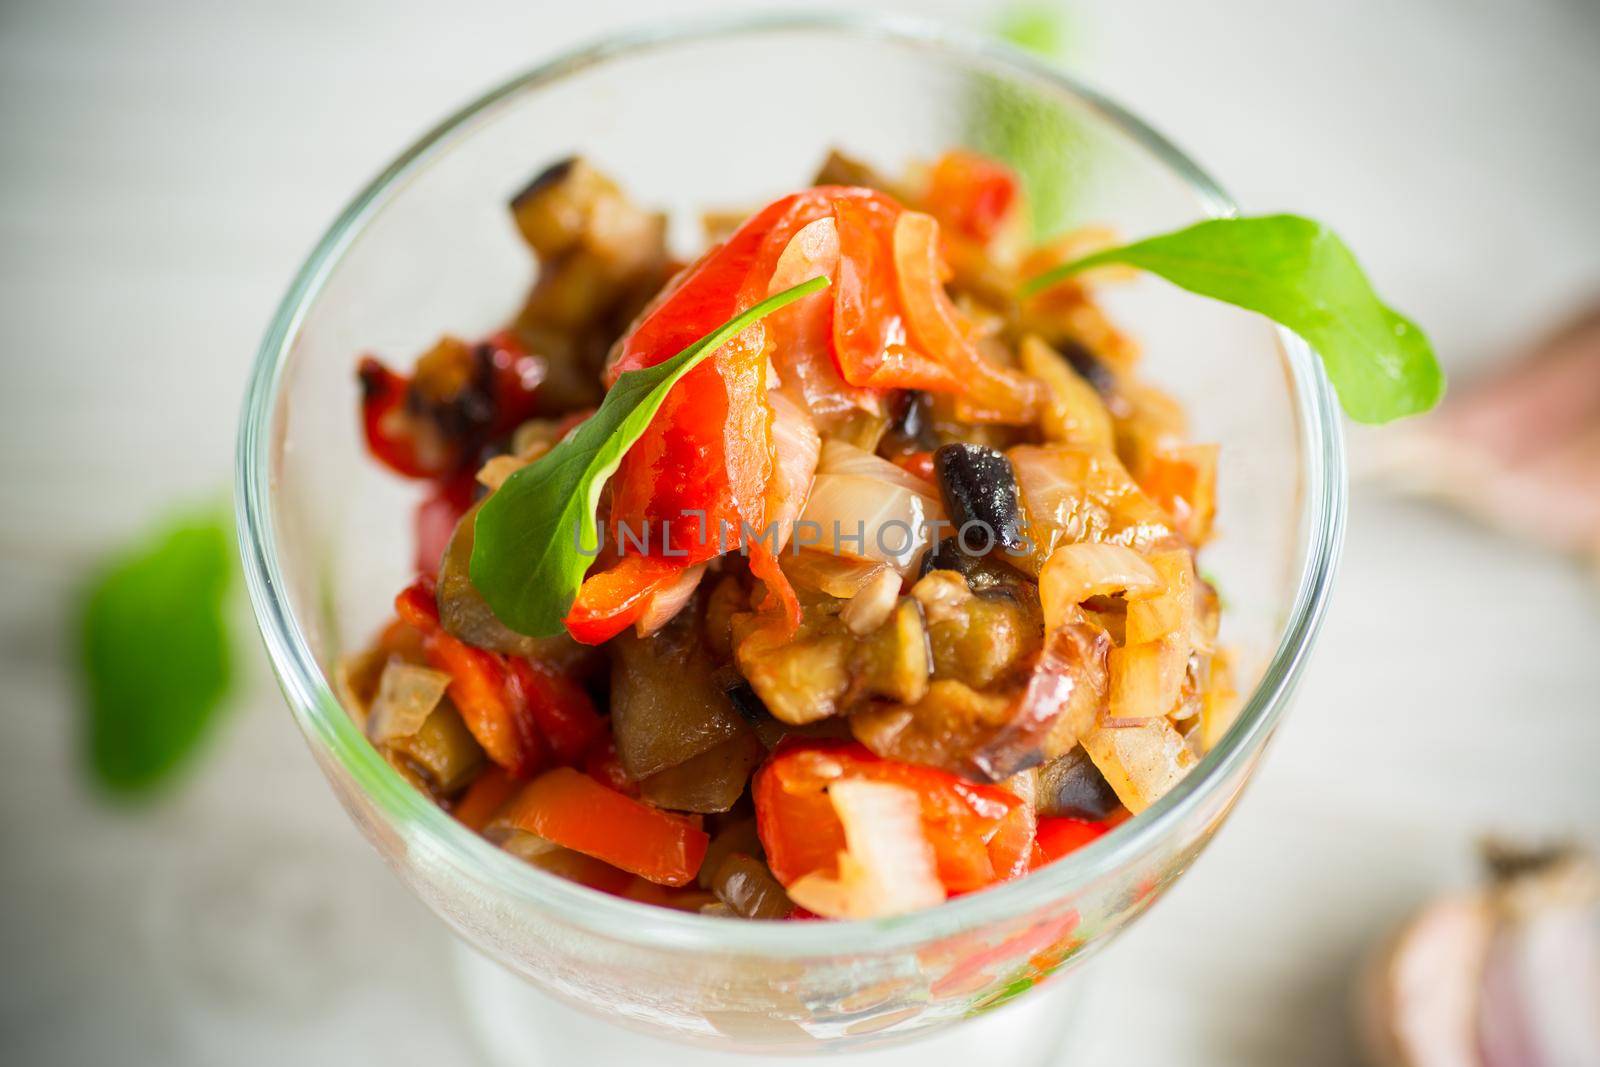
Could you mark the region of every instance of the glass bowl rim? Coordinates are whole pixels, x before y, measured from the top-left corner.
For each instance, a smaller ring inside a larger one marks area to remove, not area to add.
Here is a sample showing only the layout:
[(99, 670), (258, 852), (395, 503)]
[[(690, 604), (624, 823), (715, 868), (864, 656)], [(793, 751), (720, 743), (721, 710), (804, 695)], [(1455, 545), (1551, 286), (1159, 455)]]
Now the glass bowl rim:
[(872, 920), (768, 924), (688, 913), (613, 897), (540, 870), (485, 842), (404, 781), (367, 742), (336, 698), (285, 598), (273, 519), (273, 435), (284, 368), (308, 308), (365, 224), (430, 159), (512, 98), (611, 60), (701, 41), (786, 32), (820, 32), (939, 53), (1037, 81), (1074, 98), (1182, 180), (1209, 217), (1236, 215), (1236, 205), (1208, 174), (1144, 122), (1075, 79), (1002, 42), (911, 16), (832, 13), (725, 17), (654, 26), (608, 36), (560, 54), (498, 85), (444, 119), (402, 152), (345, 207), (302, 264), (267, 328), (248, 381), (238, 437), (236, 495), (238, 540), (250, 597), (275, 673), (308, 741), (344, 767), (388, 818), (411, 824), (406, 848), (426, 853), (464, 878), (491, 881), (495, 889), (577, 928), (642, 947), (792, 958), (836, 957), (903, 949), (1028, 913), (1112, 872), (1179, 826), (1219, 782), (1260, 750), (1287, 705), (1323, 620), (1343, 539), (1347, 489), (1339, 408), (1317, 358), (1294, 333), (1278, 330), (1293, 387), (1297, 430), (1302, 442), (1300, 527), (1306, 537), (1294, 598), (1279, 642), (1263, 674), (1222, 741), (1161, 801), (1097, 841), (1028, 876), (912, 914)]

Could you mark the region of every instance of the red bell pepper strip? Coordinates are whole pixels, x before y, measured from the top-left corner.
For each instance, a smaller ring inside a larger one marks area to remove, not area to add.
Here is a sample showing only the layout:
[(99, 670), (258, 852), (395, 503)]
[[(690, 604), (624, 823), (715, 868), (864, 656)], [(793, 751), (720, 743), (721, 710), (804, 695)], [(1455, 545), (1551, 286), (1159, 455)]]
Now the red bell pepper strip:
[(516, 777), (528, 777), (539, 769), (545, 758), (545, 745), (539, 734), (527, 702), (508, 691), (508, 670), (502, 656), (465, 644), (441, 628), (431, 581), (420, 579), (396, 597), (396, 610), (400, 617), (423, 634), (424, 652), (431, 665), (452, 676), (447, 692), (467, 727), (489, 758)]
[(612, 566), (590, 574), (581, 587), (564, 621), (564, 625), (575, 640), (585, 644), (599, 644), (611, 638), (638, 620), (648, 608), (653, 595), (676, 580), (686, 567), (682, 560), (633, 555), (624, 557)]
[(1015, 174), (1002, 164), (973, 152), (958, 149), (946, 153), (936, 161), (930, 172), (925, 201), (929, 211), (946, 226), (965, 236), (986, 244), (998, 233), (1019, 201), (1020, 184)]
[(962, 414), (975, 421), (1021, 424), (1031, 421), (1037, 401), (1035, 383), (1024, 375), (991, 362), (973, 345), (971, 326), (944, 291), (936, 221), (931, 216), (916, 212), (903, 212), (897, 221), (893, 238), (895, 271), (907, 329), (912, 343), (949, 369), (961, 383), (959, 394)]
[(880, 758), (855, 742), (815, 741), (781, 746), (756, 774), (753, 787), (758, 829), (773, 874), (786, 886), (811, 871), (836, 872), (838, 853), (846, 848), (843, 828), (825, 792), (829, 783), (842, 778), (862, 778), (906, 786), (916, 792), (921, 803), (923, 828), (935, 854), (940, 879), (949, 892), (963, 892), (991, 884), (997, 876), (985, 844), (1008, 814), (1022, 802), (1002, 789), (978, 784), (933, 768)]
[(709, 835), (681, 818), (625, 796), (570, 768), (556, 768), (529, 782), (507, 808), (504, 817), (516, 827), (661, 885), (684, 886), (694, 879), (705, 856)]
[(543, 665), (520, 656), (508, 656), (507, 661), (510, 673), (509, 682), (516, 697), (525, 703), (540, 733), (549, 746), (558, 762), (570, 766), (579, 765), (606, 727), (585, 690), (575, 682)]
[(1110, 830), (1114, 824), (1107, 820), (1088, 820), (1065, 816), (1039, 818), (1036, 839), (1043, 863), (1052, 862), (1092, 842)]
[(850, 385), (880, 388), (904, 388), (948, 392), (961, 392), (963, 384), (950, 369), (911, 346), (895, 278), (893, 232), (901, 210), (896, 204), (879, 200), (855, 202), (841, 200), (833, 206), (840, 242), (840, 261), (835, 296), (833, 325), (835, 356), (842, 376)]
[(480, 772), (453, 807), (451, 813), (462, 824), (475, 831), (481, 832), (490, 819), (499, 811), (517, 790), (520, 783), (502, 768), (497, 765), (490, 765)]

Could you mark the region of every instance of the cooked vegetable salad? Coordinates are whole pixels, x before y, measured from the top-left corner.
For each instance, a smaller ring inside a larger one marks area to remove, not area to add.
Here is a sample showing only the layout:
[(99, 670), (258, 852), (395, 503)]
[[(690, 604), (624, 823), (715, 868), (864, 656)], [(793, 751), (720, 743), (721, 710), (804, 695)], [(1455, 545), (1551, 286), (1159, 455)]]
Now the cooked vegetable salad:
[(1097, 307), (1090, 288), (1127, 268), (1067, 273), (1023, 297), (1023, 283), (1113, 244), (1107, 231), (1078, 231), (1032, 247), (1017, 179), (998, 163), (959, 149), (894, 179), (835, 152), (811, 185), (749, 214), (708, 214), (709, 251), (688, 265), (672, 259), (664, 223), (582, 158), (556, 163), (511, 200), (512, 220), (539, 263), (537, 282), (513, 322), (481, 341), (444, 337), (404, 374), (369, 356), (359, 363), (363, 427), (373, 457), (427, 489), (416, 513), (416, 579), (396, 596), (394, 621), (341, 668), (342, 696), (391, 765), (468, 827), (522, 859), (611, 894), (709, 914), (764, 919), (869, 917), (906, 912), (1021, 876), (1089, 842), (1167, 793), (1226, 729), (1235, 705), (1226, 656), (1218, 646), (1219, 598), (1195, 565), (1214, 523), (1217, 447), (1188, 441), (1181, 407), (1137, 374), (1138, 346)]

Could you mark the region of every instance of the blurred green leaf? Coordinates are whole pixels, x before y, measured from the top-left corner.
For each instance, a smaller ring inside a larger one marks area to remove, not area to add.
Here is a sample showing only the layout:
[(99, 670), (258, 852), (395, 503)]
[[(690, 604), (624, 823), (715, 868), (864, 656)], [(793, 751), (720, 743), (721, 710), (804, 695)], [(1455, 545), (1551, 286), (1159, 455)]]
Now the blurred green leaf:
[[(968, 134), (973, 147), (1010, 165), (1018, 175), (1027, 198), (1034, 237), (1041, 240), (1063, 230), (1073, 219), (1073, 209), (1086, 168), (1085, 157), (1093, 143), (1081, 116), (1026, 89), (1020, 89), (995, 78), (980, 76), (974, 84)], [(1065, 59), (1073, 36), (1065, 3), (1036, 3), (1012, 7), (996, 22), (995, 33), (1009, 42), (1057, 64)]]
[(152, 537), (110, 559), (86, 590), (78, 622), (78, 650), (82, 677), (89, 767), (97, 781), (112, 792), (127, 795), (145, 792), (169, 776), (202, 739), (230, 686), (232, 663), (224, 606), (235, 568), (230, 525), (218, 515), (189, 515), (170, 521)]

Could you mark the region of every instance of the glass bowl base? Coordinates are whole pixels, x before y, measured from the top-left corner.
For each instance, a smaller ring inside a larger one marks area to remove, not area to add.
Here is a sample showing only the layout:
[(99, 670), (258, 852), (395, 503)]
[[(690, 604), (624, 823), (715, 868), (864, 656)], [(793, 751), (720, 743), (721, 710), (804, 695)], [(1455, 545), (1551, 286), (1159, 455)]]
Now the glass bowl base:
[(819, 1042), (809, 1052), (790, 1049), (759, 1050), (746, 1045), (733, 1051), (689, 1038), (681, 1042), (619, 1026), (547, 995), (501, 965), (459, 941), (454, 946), (456, 983), (476, 1040), (491, 1067), (569, 1067), (573, 1064), (648, 1064), (652, 1067), (732, 1067), (757, 1060), (764, 1064), (815, 1064), (820, 1053), (841, 1067), (923, 1067), (961, 1063), (1004, 1063), (1009, 1067), (1062, 1067), (1079, 1061), (1073, 1052), (1085, 1006), (1085, 987), (1080, 968), (1011, 1003), (921, 1038), (843, 1053)]

